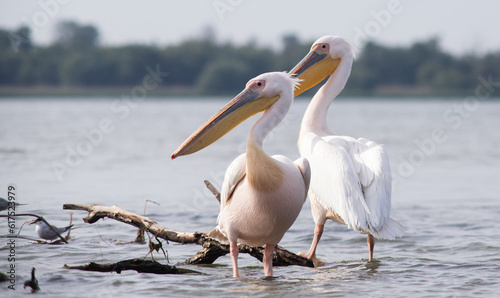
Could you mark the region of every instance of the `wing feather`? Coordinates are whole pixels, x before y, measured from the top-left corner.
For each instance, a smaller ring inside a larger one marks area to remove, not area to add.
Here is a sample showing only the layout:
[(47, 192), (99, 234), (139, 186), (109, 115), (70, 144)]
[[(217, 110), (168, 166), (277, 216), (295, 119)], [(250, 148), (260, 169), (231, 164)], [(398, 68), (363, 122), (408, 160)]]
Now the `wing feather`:
[(359, 175), (362, 185), (365, 200), (370, 211), (369, 221), (371, 229), (380, 230), (389, 218), (391, 205), (391, 193), (392, 181), (390, 165), (388, 156), (383, 146), (366, 139), (360, 139), (352, 146), (356, 148), (356, 156), (360, 163), (360, 170)]
[(304, 181), (306, 194), (308, 192), (310, 184), (311, 174), (310, 166), (308, 160), (302, 157), (295, 160), (294, 163), (296, 165), (300, 172)]
[[(217, 223), (219, 224), (222, 211), (227, 205), (231, 199), (234, 192), (241, 181), (245, 178), (246, 174), (246, 153), (239, 156), (231, 162), (225, 173), (224, 179), (221, 190), (220, 195), (220, 209), (221, 211), (217, 219)], [(219, 225), (217, 225), (212, 231), (207, 234), (211, 237), (217, 239), (227, 244), (229, 241), (226, 234), (220, 230)]]
[(241, 180), (245, 177), (246, 173), (246, 153), (239, 156), (231, 162), (225, 173), (224, 181), (222, 186), (221, 193), (221, 211), (225, 207), (231, 198), (234, 191)]
[(334, 212), (342, 218), (348, 227), (355, 230), (366, 229), (367, 215), (369, 211), (363, 197), (362, 191), (358, 176), (351, 158), (345, 145), (345, 141), (340, 139), (326, 140), (312, 133), (308, 133), (302, 138), (300, 149), (302, 156), (308, 159), (312, 170), (310, 189), (315, 193), (319, 203), (325, 208)]
[(332, 211), (340, 216), (348, 227), (360, 232), (369, 232), (378, 238), (391, 239), (403, 233), (403, 227), (390, 218), (391, 198), (391, 171), (388, 157), (383, 146), (367, 139), (358, 139), (341, 136), (330, 136), (320, 137), (313, 133), (308, 133), (303, 137), (300, 145), (301, 155), (309, 160), (312, 169), (311, 190), (315, 195), (319, 203), (325, 208)]

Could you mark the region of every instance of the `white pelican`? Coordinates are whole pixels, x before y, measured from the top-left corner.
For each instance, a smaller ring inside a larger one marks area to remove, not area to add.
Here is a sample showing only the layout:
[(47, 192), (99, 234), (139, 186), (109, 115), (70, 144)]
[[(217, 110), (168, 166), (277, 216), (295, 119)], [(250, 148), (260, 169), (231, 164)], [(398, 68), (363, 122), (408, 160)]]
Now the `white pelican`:
[(265, 246), (263, 260), (264, 272), (266, 276), (272, 276), (272, 254), (277, 244), (296, 219), (306, 199), (310, 176), (309, 164), (306, 159), (300, 158), (293, 162), (281, 154), (270, 157), (263, 152), (263, 141), (267, 136), (283, 119), (291, 106), (293, 98), (293, 91), (298, 81), (285, 73), (274, 72), (260, 75), (249, 81), (245, 89), (192, 135), (173, 153), (172, 158), (198, 151), (214, 142), (250, 116), (265, 110), (262, 116), (252, 128), (247, 141), (247, 152), (239, 156), (231, 163), (226, 172), (221, 192), (221, 204), (217, 229), (229, 240), (234, 278), (239, 276), (237, 263), (238, 251), (237, 241), (253, 246)]
[(342, 91), (350, 74), (354, 56), (351, 46), (346, 40), (335, 36), (325, 36), (315, 42), (306, 57), (289, 73), (303, 80), (294, 95), (297, 95), (320, 82), (329, 75), (329, 79), (313, 97), (302, 120), (298, 144), (301, 155), (309, 161), (311, 168), (311, 185), (309, 191), (313, 218), (316, 224), (313, 241), (308, 253), (302, 255), (312, 260), (316, 267), (324, 263), (316, 258), (316, 248), (323, 232), (326, 219), (337, 221), (360, 233), (367, 234), (367, 242), (369, 249), (369, 261), (372, 261), (375, 239), (392, 239), (403, 235), (405, 228), (390, 217), (392, 180), (388, 156), (383, 146), (364, 138), (356, 139), (352, 137), (335, 135), (327, 126), (327, 111), (334, 98)]

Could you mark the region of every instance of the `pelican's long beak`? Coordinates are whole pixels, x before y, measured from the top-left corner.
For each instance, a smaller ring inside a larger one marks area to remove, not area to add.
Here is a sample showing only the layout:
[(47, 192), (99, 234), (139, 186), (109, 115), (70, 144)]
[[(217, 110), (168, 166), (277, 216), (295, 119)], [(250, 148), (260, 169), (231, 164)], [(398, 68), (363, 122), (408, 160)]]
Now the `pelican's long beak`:
[(294, 92), (294, 96), (297, 96), (307, 90), (319, 83), (325, 78), (334, 72), (340, 63), (340, 58), (332, 59), (329, 53), (324, 52), (319, 48), (313, 47), (309, 53), (289, 72), (289, 74), (302, 80), (301, 82)]
[(265, 110), (278, 100), (280, 96), (268, 97), (263, 96), (260, 92), (255, 92), (248, 89), (245, 89), (233, 99), (207, 122), (196, 131), (172, 154), (171, 158), (174, 159), (179, 156), (191, 154), (200, 150), (210, 145), (216, 141), (241, 123), (253, 115)]

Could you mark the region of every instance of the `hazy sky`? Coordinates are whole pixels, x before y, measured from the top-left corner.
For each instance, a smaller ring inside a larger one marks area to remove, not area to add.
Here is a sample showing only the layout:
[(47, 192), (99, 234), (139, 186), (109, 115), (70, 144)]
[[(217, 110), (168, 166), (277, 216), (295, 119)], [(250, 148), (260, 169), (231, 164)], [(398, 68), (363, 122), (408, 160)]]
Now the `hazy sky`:
[(203, 28), (209, 25), (215, 29), (218, 41), (246, 42), (251, 39), (257, 40), (259, 44), (278, 46), (283, 35), (293, 33), (303, 40), (314, 40), (326, 34), (342, 35), (359, 47), (368, 37), (382, 43), (392, 45), (405, 45), (434, 36), (440, 37), (443, 48), (453, 53), (483, 53), (500, 49), (500, 0), (471, 1), (445, 0), (440, 1), (422, 0), (345, 1), (253, 0), (144, 0), (140, 1), (122, 0), (48, 0), (28, 1), (0, 0), (0, 27), (13, 29), (26, 22), (32, 29), (35, 42), (45, 44), (53, 40), (54, 26), (58, 21), (71, 19), (84, 24), (92, 24), (99, 28), (102, 44), (116, 44), (139, 43), (164, 45), (178, 42), (189, 37), (200, 36)]

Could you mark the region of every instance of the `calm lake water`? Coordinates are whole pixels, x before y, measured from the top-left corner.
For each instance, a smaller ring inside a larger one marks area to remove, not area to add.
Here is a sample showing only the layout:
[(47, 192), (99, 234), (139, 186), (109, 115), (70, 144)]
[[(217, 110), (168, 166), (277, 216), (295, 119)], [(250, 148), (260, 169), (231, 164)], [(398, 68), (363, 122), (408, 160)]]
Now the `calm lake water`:
[[(331, 221), (327, 222), (318, 250), (319, 257), (327, 261), (325, 266), (313, 269), (295, 266), (274, 268), (275, 278), (265, 280), (261, 263), (248, 255), (240, 254), (240, 279), (232, 279), (230, 256), (221, 257), (213, 266), (177, 265), (204, 273), (200, 275), (153, 275), (126, 271), (120, 274), (90, 272), (62, 269), (63, 265), (81, 265), (91, 262), (104, 263), (143, 257), (148, 253), (148, 245), (117, 245), (135, 239), (136, 229), (109, 219), (90, 225), (82, 222), (86, 212), (74, 211), (73, 220), (77, 226), (68, 245), (36, 245), (22, 239), (16, 239), (16, 291), (7, 289), (8, 283), (0, 283), (0, 296), (20, 296), (29, 294), (22, 286), (34, 266), (41, 289), (39, 295), (53, 297), (146, 296), (311, 296), (407, 296), (418, 297), (497, 296), (500, 288), (500, 102), (457, 99), (407, 99), (343, 98), (334, 103), (329, 114), (330, 126), (337, 134), (368, 138), (385, 145), (390, 157), (394, 180), (391, 215), (409, 228), (405, 237), (394, 241), (378, 241), (375, 247), (375, 262), (367, 263), (368, 252), (365, 237)], [(246, 137), (256, 118), (252, 118), (210, 147), (192, 155), (170, 160), (171, 153), (197, 128), (228, 101), (228, 97), (193, 100), (182, 98), (164, 100), (151, 98), (130, 107), (118, 99), (0, 99), (0, 197), (6, 197), (9, 184), (16, 187), (16, 201), (29, 204), (17, 208), (17, 212), (42, 214), (53, 225), (62, 226), (69, 222), (69, 211), (61, 209), (64, 203), (116, 205), (142, 215), (145, 200), (155, 201), (161, 205), (148, 204), (147, 216), (164, 226), (177, 231), (210, 231), (215, 224), (219, 206), (202, 181), (207, 179), (220, 188), (225, 169), (233, 159), (245, 149)], [(282, 125), (267, 139), (265, 150), (270, 154), (283, 154), (294, 159), (298, 157), (296, 142), (301, 118), (308, 101), (299, 97)], [(293, 252), (307, 251), (312, 240), (314, 225), (307, 200), (302, 212), (280, 244)], [(171, 264), (179, 264), (197, 252), (199, 245), (164, 244)], [(7, 272), (9, 267), (7, 239), (0, 239), (0, 272)], [(24, 225), (20, 235), (36, 237), (34, 226)], [(8, 234), (7, 219), (0, 219), (0, 235)], [(16, 218), (17, 231), (27, 218)], [(155, 253), (156, 259), (166, 262), (162, 255)]]

